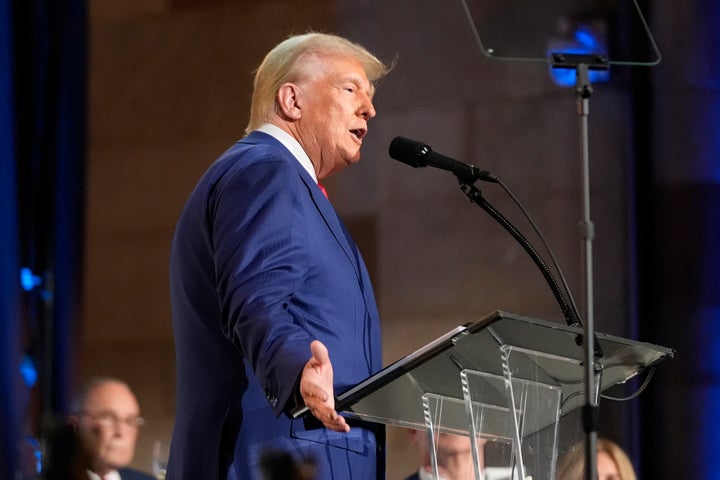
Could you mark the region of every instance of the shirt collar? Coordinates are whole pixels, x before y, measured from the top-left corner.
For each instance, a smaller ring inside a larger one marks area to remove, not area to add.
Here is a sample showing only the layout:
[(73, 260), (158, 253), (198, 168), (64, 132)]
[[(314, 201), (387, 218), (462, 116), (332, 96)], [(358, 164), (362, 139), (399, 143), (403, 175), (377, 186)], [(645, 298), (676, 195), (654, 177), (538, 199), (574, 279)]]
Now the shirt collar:
[(120, 473), (116, 470), (112, 470), (102, 477), (94, 472), (87, 470), (87, 475), (89, 480), (121, 480)]
[(309, 157), (297, 140), (284, 130), (277, 126), (272, 124), (267, 123), (260, 126), (257, 130), (271, 136), (283, 144), (299, 162), (317, 184), (317, 176), (313, 165)]
[[(419, 480), (434, 480), (435, 478), (433, 473), (426, 470), (422, 467), (420, 467), (418, 471), (418, 476)], [(444, 478), (439, 476), (439, 480), (444, 480)]]

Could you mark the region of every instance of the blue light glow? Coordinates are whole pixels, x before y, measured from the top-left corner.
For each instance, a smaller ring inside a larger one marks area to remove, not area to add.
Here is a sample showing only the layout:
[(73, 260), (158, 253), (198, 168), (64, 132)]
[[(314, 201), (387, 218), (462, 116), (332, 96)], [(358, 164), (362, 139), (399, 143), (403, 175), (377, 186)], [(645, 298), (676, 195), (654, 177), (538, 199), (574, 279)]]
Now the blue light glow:
[(578, 43), (586, 48), (588, 52), (597, 53), (608, 53), (601, 46), (598, 40), (588, 28), (584, 27), (580, 27), (574, 34), (575, 39)]
[(20, 268), (20, 280), (22, 288), (26, 291), (31, 291), (42, 283), (41, 277), (34, 275), (31, 269), (26, 267)]
[(38, 379), (38, 373), (36, 368), (35, 363), (31, 357), (26, 355), (22, 360), (20, 367), (20, 372), (22, 377), (25, 384), (28, 388), (32, 388), (36, 383)]
[(43, 468), (43, 461), (42, 457), (43, 453), (43, 448), (41, 443), (38, 439), (31, 437), (26, 437), (25, 441), (27, 442), (28, 448), (33, 449), (31, 450), (35, 463), (35, 469), (38, 474), (42, 473)]
[[(573, 54), (607, 54), (607, 50), (604, 46), (604, 42), (596, 31), (586, 26), (580, 26), (573, 34), (574, 42), (553, 46), (552, 51)], [(570, 69), (552, 68), (551, 66), (550, 71), (551, 77), (556, 84), (563, 87), (573, 87), (577, 84), (576, 75), (576, 70)], [(609, 82), (610, 75), (608, 70), (590, 70), (588, 74), (591, 83)]]
[[(720, 388), (715, 381), (697, 388), (693, 401), (696, 417), (702, 420), (698, 433), (698, 445), (705, 446), (696, 453), (696, 460), (701, 467), (700, 472), (706, 473), (702, 478), (713, 478), (720, 468), (720, 459), (717, 446), (717, 436), (720, 431), (720, 419), (717, 414), (718, 402), (720, 395)], [(706, 371), (708, 376), (717, 375), (720, 370), (720, 352), (716, 347), (720, 334), (720, 306), (709, 306), (701, 309), (697, 317), (702, 324), (703, 340), (697, 344), (703, 355), (703, 365), (702, 369)], [(717, 265), (717, 258), (708, 262)]]

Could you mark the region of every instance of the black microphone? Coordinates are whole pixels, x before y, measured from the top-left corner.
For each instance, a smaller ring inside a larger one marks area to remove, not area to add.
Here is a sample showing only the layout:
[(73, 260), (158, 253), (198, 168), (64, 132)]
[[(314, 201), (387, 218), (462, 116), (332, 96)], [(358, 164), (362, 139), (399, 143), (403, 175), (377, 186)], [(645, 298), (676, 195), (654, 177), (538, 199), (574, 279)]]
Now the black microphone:
[(480, 180), (497, 183), (499, 182), (498, 178), (490, 172), (479, 169), (473, 166), (456, 160), (433, 151), (429, 145), (403, 137), (397, 136), (391, 142), (389, 148), (389, 153), (390, 157), (416, 168), (430, 166), (449, 171), (456, 175), (458, 179), (464, 182), (472, 182), (476, 180)]

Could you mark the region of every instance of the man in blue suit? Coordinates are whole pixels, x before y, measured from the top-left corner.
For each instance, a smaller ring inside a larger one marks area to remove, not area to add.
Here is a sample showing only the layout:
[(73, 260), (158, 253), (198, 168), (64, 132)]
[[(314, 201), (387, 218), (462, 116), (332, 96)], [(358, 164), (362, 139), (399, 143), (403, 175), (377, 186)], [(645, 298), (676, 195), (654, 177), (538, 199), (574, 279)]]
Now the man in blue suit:
[[(381, 369), (380, 327), (373, 290), (362, 257), (317, 181), (358, 161), (368, 122), (376, 114), (372, 101), (375, 84), (389, 69), (361, 46), (334, 35), (311, 33), (288, 38), (269, 52), (256, 73), (248, 133), (209, 168), (192, 193), (178, 221), (171, 252), (170, 281), (176, 354), (177, 388), (176, 416), (167, 480), (261, 479), (261, 461), (270, 452), (282, 452), (316, 466), (315, 478), (343, 480), (384, 478), (383, 430), (375, 425), (351, 422), (334, 410), (334, 395)], [(291, 419), (288, 413), (295, 408), (307, 406), (308, 418)]]

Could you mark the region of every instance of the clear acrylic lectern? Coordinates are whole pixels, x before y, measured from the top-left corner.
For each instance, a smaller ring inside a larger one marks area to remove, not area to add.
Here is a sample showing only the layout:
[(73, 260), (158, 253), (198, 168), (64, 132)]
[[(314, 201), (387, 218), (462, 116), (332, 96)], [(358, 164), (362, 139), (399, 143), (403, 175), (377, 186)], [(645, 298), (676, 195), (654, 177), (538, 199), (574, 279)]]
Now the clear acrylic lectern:
[[(348, 416), (389, 425), (426, 429), (434, 452), (438, 434), (453, 434), (470, 436), (475, 465), (488, 466), (491, 450), (495, 469), (475, 469), (477, 480), (512, 479), (554, 480), (558, 449), (560, 418), (585, 403), (583, 329), (497, 311), (474, 323), (458, 327), (338, 396), (336, 407)], [(671, 349), (597, 333), (597, 344), (602, 355), (594, 361), (599, 380), (597, 387), (600, 392), (626, 381), (674, 354)], [(433, 463), (437, 477), (437, 460), (433, 454)]]

